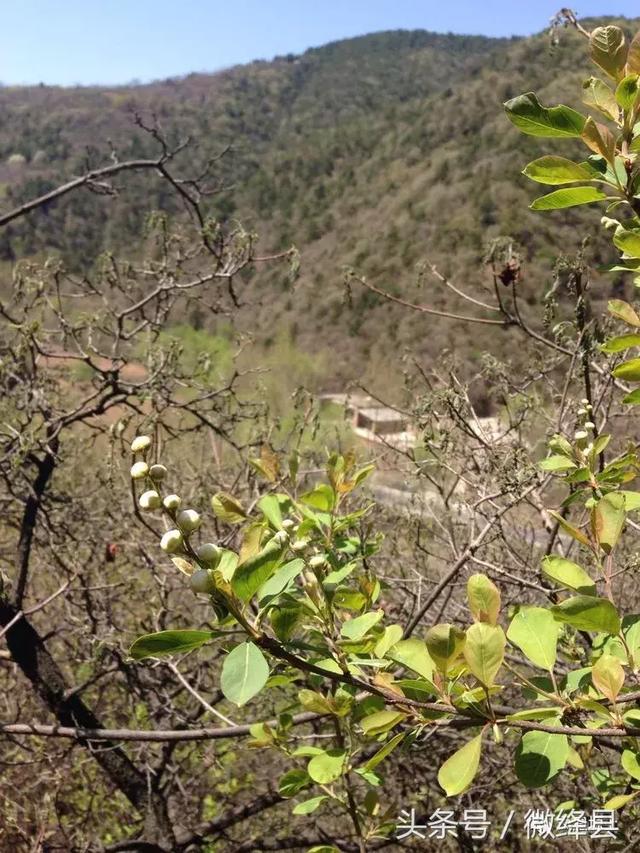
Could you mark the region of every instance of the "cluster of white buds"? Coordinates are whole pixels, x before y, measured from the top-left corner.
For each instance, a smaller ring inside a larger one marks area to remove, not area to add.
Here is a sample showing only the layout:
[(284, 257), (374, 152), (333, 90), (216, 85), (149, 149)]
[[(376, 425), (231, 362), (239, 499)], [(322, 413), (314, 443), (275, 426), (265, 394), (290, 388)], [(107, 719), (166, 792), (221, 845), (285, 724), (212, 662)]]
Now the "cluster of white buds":
[[(175, 525), (161, 536), (160, 545), (161, 549), (170, 555), (187, 555), (195, 558), (199, 566), (190, 577), (191, 589), (196, 593), (213, 593), (216, 588), (213, 571), (220, 561), (222, 553), (219, 547), (213, 543), (203, 543), (195, 549), (189, 544), (189, 536), (201, 526), (201, 517), (195, 509), (181, 509), (182, 499), (178, 494), (169, 494), (162, 497), (158, 490), (168, 474), (167, 468), (159, 463), (149, 465), (145, 458), (152, 443), (150, 436), (136, 436), (131, 445), (132, 452), (143, 457), (136, 460), (130, 469), (131, 477), (135, 480), (146, 480), (150, 487), (140, 495), (138, 502), (141, 509), (146, 510), (163, 509)], [(288, 541), (288, 535), (284, 530), (279, 533), (281, 545)]]

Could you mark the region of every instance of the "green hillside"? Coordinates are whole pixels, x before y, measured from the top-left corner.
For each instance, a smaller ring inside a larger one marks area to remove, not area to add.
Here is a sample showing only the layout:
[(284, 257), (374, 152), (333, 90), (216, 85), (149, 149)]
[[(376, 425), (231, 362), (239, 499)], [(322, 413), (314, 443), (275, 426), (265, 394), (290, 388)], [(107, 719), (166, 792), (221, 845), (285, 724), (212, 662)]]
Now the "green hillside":
[[(488, 341), (496, 351), (495, 331), (479, 325), (472, 339), (453, 323), (410, 313), (358, 288), (345, 300), (342, 271), (348, 265), (389, 291), (445, 309), (462, 310), (465, 305), (437, 279), (419, 274), (426, 260), (478, 295), (491, 284), (482, 262), (488, 240), (510, 234), (522, 247), (525, 264), (521, 289), (525, 302), (537, 303), (551, 286), (553, 262), (559, 252), (575, 252), (594, 229), (592, 213), (535, 214), (526, 209), (536, 190), (518, 173), (526, 162), (544, 151), (537, 140), (523, 137), (505, 120), (501, 102), (525, 90), (535, 90), (543, 103), (571, 102), (578, 81), (590, 73), (586, 55), (581, 75), (571, 69), (576, 57), (585, 54), (581, 37), (572, 31), (563, 32), (560, 46), (552, 49), (546, 34), (520, 40), (399, 31), (368, 35), (266, 62), (262, 61), (211, 75), (200, 74), (146, 85), (103, 88), (7, 87), (0, 89), (0, 180), (3, 207), (9, 207), (95, 165), (108, 161), (111, 144), (122, 159), (154, 153), (153, 142), (133, 124), (136, 112), (160, 124), (169, 139), (194, 138), (198, 147), (186, 155), (197, 165), (230, 146), (220, 165), (221, 184), (232, 187), (211, 198), (212, 209), (222, 218), (237, 218), (261, 235), (263, 246), (276, 250), (295, 244), (301, 252), (301, 274), (293, 292), (283, 270), (261, 272), (245, 284), (252, 307), (239, 317), (239, 326), (253, 330), (266, 347), (288, 336), (300, 350), (325, 354), (323, 383), (332, 388), (355, 376), (390, 384), (396, 368), (388, 359), (408, 346), (419, 356), (435, 356), (449, 347), (466, 356), (476, 356)], [(71, 267), (87, 271), (104, 248), (135, 255), (149, 209), (158, 208), (183, 215), (165, 186), (119, 180), (122, 190), (115, 199), (86, 192), (50, 206), (3, 233), (0, 256), (4, 261), (54, 251)], [(594, 238), (590, 258), (596, 265), (610, 258), (605, 238)], [(624, 290), (624, 282), (607, 277), (599, 287), (603, 297)], [(511, 352), (511, 333), (501, 330), (498, 350)]]

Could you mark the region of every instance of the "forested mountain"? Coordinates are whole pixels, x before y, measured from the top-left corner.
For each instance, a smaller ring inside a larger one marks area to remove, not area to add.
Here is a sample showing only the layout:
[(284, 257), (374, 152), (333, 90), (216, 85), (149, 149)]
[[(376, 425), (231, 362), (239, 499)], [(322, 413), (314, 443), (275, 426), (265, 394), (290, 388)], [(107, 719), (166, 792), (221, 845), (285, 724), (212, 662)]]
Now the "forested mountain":
[[(155, 154), (155, 142), (133, 122), (136, 112), (175, 141), (189, 135), (197, 144), (195, 160), (204, 161), (230, 147), (218, 166), (225, 189), (211, 199), (212, 210), (223, 219), (237, 218), (260, 235), (265, 249), (281, 250), (294, 243), (301, 252), (301, 273), (293, 294), (284, 269), (256, 275), (247, 284), (247, 299), (261, 304), (256, 333), (256, 307), (247, 314), (254, 332), (267, 347), (285, 334), (310, 354), (332, 353), (324, 360), (326, 384), (361, 375), (382, 377), (389, 352), (408, 346), (419, 355), (433, 355), (450, 346), (468, 356), (480, 351), (490, 331), (480, 326), (474, 339), (456, 337), (456, 325), (398, 309), (356, 286), (346, 301), (342, 282), (344, 266), (352, 267), (383, 288), (443, 308), (460, 310), (459, 298), (436, 279), (418, 274), (427, 259), (459, 283), (477, 290), (490, 285), (482, 260), (489, 240), (509, 234), (522, 246), (526, 266), (520, 287), (527, 301), (539, 301), (551, 285), (554, 259), (561, 252), (575, 252), (593, 229), (582, 209), (540, 215), (526, 210), (536, 191), (519, 173), (525, 163), (555, 147), (520, 135), (505, 118), (501, 103), (523, 91), (535, 89), (543, 103), (571, 102), (581, 76), (574, 71), (576, 56), (584, 57), (582, 78), (590, 74), (582, 37), (567, 29), (554, 49), (545, 33), (526, 39), (499, 39), (402, 31), (378, 33), (209, 75), (197, 74), (150, 84), (106, 88), (10, 87), (0, 88), (0, 184), (5, 209), (93, 166), (109, 162), (111, 145), (122, 159)], [(163, 181), (140, 194), (135, 181), (125, 181), (117, 198), (84, 191), (34, 214), (27, 222), (5, 230), (0, 252), (4, 261), (54, 251), (75, 269), (88, 271), (105, 248), (130, 257), (143, 237), (145, 216), (155, 207), (183, 215)], [(602, 237), (591, 246), (594, 265), (610, 259)], [(623, 281), (603, 277), (602, 296), (625, 289)], [(506, 352), (510, 333), (502, 332)], [(617, 22), (632, 30), (632, 21)]]

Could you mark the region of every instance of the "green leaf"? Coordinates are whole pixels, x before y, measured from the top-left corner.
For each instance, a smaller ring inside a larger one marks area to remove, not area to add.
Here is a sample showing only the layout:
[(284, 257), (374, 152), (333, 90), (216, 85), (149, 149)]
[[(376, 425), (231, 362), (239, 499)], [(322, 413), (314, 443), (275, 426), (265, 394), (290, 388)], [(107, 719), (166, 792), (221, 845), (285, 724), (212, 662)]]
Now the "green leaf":
[(492, 625), (496, 625), (500, 609), (500, 591), (490, 579), (483, 574), (478, 573), (469, 577), (467, 584), (467, 592), (469, 607), (474, 619), (479, 622), (487, 622)]
[(292, 769), (283, 775), (280, 779), (278, 785), (278, 791), (282, 797), (287, 798), (294, 796), (304, 787), (310, 784), (311, 780), (308, 773), (304, 770), (300, 769)]
[(585, 123), (585, 117), (568, 107), (561, 105), (547, 109), (541, 105), (534, 93), (526, 93), (508, 101), (504, 105), (507, 116), (512, 123), (520, 130), (526, 134), (540, 137), (580, 137)]
[(549, 511), (549, 513), (558, 523), (562, 529), (577, 541), (591, 548), (591, 544), (587, 536), (579, 529), (570, 524), (569, 522), (558, 513), (554, 511)]
[(275, 572), (286, 549), (286, 544), (279, 542), (276, 538), (272, 538), (256, 555), (248, 559), (237, 567), (231, 580), (232, 588), (241, 600), (248, 601), (269, 579)]
[(624, 397), (622, 401), (624, 404), (631, 405), (640, 405), (640, 389), (636, 389)]
[(374, 654), (379, 658), (384, 658), (390, 648), (401, 640), (403, 633), (402, 625), (394, 624), (386, 627), (383, 634), (374, 647)]
[(456, 796), (464, 792), (471, 784), (478, 770), (481, 755), (482, 735), (478, 735), (450, 756), (439, 769), (437, 777), (439, 785), (445, 790), (447, 797)]
[(533, 664), (537, 666), (552, 672), (556, 661), (557, 640), (561, 629), (550, 611), (542, 607), (528, 606), (522, 606), (512, 620), (507, 633), (507, 638), (518, 647)]
[(526, 733), (522, 738), (516, 752), (515, 761), (515, 768), (518, 779), (528, 788), (533, 789), (541, 787), (553, 779), (565, 767), (569, 753), (569, 745), (567, 737), (561, 734), (552, 734), (544, 732), (531, 731)]
[(405, 719), (407, 715), (402, 712), (387, 710), (382, 710), (369, 715), (361, 720), (360, 724), (366, 736), (376, 736), (384, 733), (397, 725)]
[(425, 643), (415, 638), (402, 640), (395, 644), (387, 653), (386, 657), (403, 665), (417, 673), (429, 681), (431, 681), (433, 673), (433, 662), (430, 657)]
[(626, 516), (624, 495), (615, 492), (606, 495), (600, 499), (591, 512), (592, 526), (595, 539), (603, 550), (608, 554), (615, 548), (624, 527)]
[(260, 649), (251, 642), (246, 642), (237, 646), (228, 654), (223, 663), (220, 685), (222, 691), (226, 699), (241, 707), (262, 690), (269, 676), (269, 666)]
[(320, 784), (327, 784), (336, 780), (345, 772), (346, 766), (346, 751), (338, 749), (333, 749), (314, 756), (310, 761), (307, 768), (310, 777), (316, 782)]
[(209, 631), (185, 630), (167, 630), (145, 635), (137, 639), (130, 648), (129, 653), (136, 661), (147, 657), (186, 652), (195, 649), (219, 635), (215, 632)]
[(634, 779), (640, 781), (640, 757), (638, 753), (628, 749), (623, 751), (621, 758), (621, 763), (624, 770)]
[(624, 362), (613, 369), (612, 374), (616, 377), (627, 381), (640, 382), (640, 358), (635, 358)]
[[(615, 299), (608, 301), (607, 309), (611, 315), (634, 327), (640, 327), (640, 318), (632, 306), (628, 303), (622, 300)], [(640, 241), (637, 246), (640, 250)]]
[(627, 52), (624, 33), (618, 26), (609, 25), (594, 28), (591, 32), (589, 41), (590, 47), (590, 53), (592, 60), (610, 76), (616, 80), (625, 67)]
[(399, 745), (406, 736), (406, 732), (400, 732), (392, 738), (366, 762), (362, 770), (366, 772), (371, 772)]
[(627, 335), (618, 336), (610, 339), (600, 346), (601, 351), (607, 353), (615, 353), (623, 351), (633, 347), (640, 346), (640, 334), (629, 334)]
[[(640, 258), (640, 231), (620, 228), (614, 232), (613, 241), (617, 248), (621, 250), (626, 257), (635, 258)], [(611, 300), (609, 303), (609, 309), (611, 312), (611, 302), (621, 303), (627, 305), (620, 300)], [(632, 322), (631, 325), (640, 325), (640, 323)], [(629, 322), (625, 317), (621, 317)]]
[(587, 163), (576, 163), (564, 157), (547, 155), (530, 162), (523, 171), (524, 175), (539, 183), (549, 185), (558, 185), (575, 182), (582, 182), (591, 180), (596, 176), (600, 177), (600, 174)]
[(615, 167), (616, 140), (609, 128), (595, 121), (589, 116), (585, 123), (582, 134), (582, 138), (585, 144), (595, 153), (604, 157), (607, 162)]
[(287, 495), (279, 494), (269, 494), (264, 496), (258, 501), (257, 506), (272, 527), (278, 530), (282, 529), (283, 511), (287, 512), (291, 502)]
[(530, 209), (537, 211), (544, 211), (562, 209), (580, 205), (606, 200), (610, 197), (605, 193), (594, 187), (575, 187), (557, 190), (536, 199), (530, 204)]
[(562, 586), (573, 590), (585, 595), (595, 595), (596, 588), (595, 583), (588, 573), (577, 564), (565, 558), (555, 555), (549, 555), (544, 558), (542, 562), (542, 571), (545, 576)]
[(597, 690), (612, 702), (615, 702), (619, 693), (623, 686), (625, 677), (623, 668), (619, 660), (612, 655), (607, 654), (603, 654), (594, 665), (592, 669), (592, 681)]
[(560, 455), (552, 455), (540, 461), (539, 468), (546, 471), (565, 471), (573, 469), (577, 467), (575, 462)]
[(630, 794), (616, 795), (607, 801), (603, 808), (610, 811), (614, 811), (626, 805), (640, 794), (640, 790)]
[(297, 558), (280, 567), (266, 583), (258, 589), (257, 597), (260, 601), (277, 595), (283, 591), (287, 586), (304, 568), (304, 560)]
[(637, 99), (639, 90), (638, 79), (638, 74), (629, 74), (621, 80), (617, 87), (615, 95), (617, 103), (625, 110), (629, 110), (633, 108)]
[(384, 616), (384, 612), (381, 608), (380, 610), (369, 612), (355, 618), (345, 621), (341, 628), (340, 635), (353, 641), (361, 640)]
[(619, 106), (616, 100), (614, 93), (609, 86), (599, 79), (594, 77), (589, 77), (583, 84), (583, 103), (590, 107), (594, 107), (604, 114), (606, 118), (617, 121), (619, 114)]
[(329, 512), (334, 508), (335, 502), (335, 494), (330, 485), (323, 483), (316, 486), (313, 490), (302, 495), (299, 500), (305, 504), (321, 511)]
[(621, 490), (617, 493), (624, 497), (625, 505), (625, 509), (628, 511), (632, 511), (640, 509), (640, 492), (636, 492), (624, 490)]
[(471, 672), (486, 688), (491, 686), (503, 662), (506, 639), (501, 627), (479, 622), (471, 626), (466, 633), (466, 641), (464, 649), (464, 657)]
[(434, 626), (428, 630), (426, 637), (426, 645), (430, 656), (440, 671), (446, 674), (452, 664), (462, 653), (466, 639), (464, 631), (447, 623)]
[(223, 492), (219, 492), (212, 497), (211, 502), (212, 509), (216, 516), (223, 521), (234, 524), (243, 522), (248, 517), (240, 502), (236, 500), (233, 496)]
[(322, 802), (329, 798), (325, 795), (320, 795), (298, 803), (292, 810), (292, 813), (296, 815), (306, 815), (312, 813), (320, 806)]
[(620, 629), (620, 619), (614, 605), (607, 599), (598, 598), (591, 596), (578, 595), (570, 598), (551, 608), (554, 616), (557, 620), (571, 625), (579, 630), (594, 631), (602, 632), (613, 635), (617, 635)]

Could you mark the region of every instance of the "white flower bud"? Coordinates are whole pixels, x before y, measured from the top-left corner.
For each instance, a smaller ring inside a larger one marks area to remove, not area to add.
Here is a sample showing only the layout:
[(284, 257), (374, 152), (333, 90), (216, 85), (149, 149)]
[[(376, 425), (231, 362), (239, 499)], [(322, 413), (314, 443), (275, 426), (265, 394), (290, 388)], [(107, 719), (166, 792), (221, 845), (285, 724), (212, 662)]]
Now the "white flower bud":
[(595, 429), (595, 425), (593, 422), (589, 421), (584, 424), (585, 429), (589, 430), (593, 430)]
[(177, 524), (184, 533), (189, 533), (194, 531), (201, 525), (201, 519), (199, 514), (193, 509), (187, 509), (180, 512), (177, 517)]
[(296, 521), (290, 518), (287, 518), (283, 520), (282, 524), (282, 528), (287, 531), (291, 530), (292, 529), (296, 526)]
[(165, 509), (172, 511), (176, 510), (180, 507), (181, 503), (181, 499), (178, 495), (174, 494), (170, 494), (164, 498), (163, 503)]
[(145, 461), (139, 461), (134, 463), (130, 470), (131, 477), (134, 479), (141, 479), (145, 477), (149, 472), (149, 467)]
[(161, 499), (159, 494), (154, 490), (149, 490), (142, 494), (139, 499), (139, 505), (142, 510), (153, 510), (159, 508), (161, 505)]
[(589, 400), (586, 398), (582, 398), (580, 402), (582, 406), (586, 406), (585, 407), (589, 405)]
[(290, 547), (293, 551), (297, 552), (305, 550), (309, 543), (309, 539), (297, 539), (292, 542)]
[(574, 437), (576, 441), (578, 441), (583, 440), (588, 438), (588, 433), (584, 430), (578, 430), (574, 433)]
[(167, 473), (167, 468), (163, 465), (159, 464), (155, 464), (150, 467), (149, 472), (150, 477), (155, 481), (162, 481), (165, 477)]
[(210, 593), (216, 590), (215, 582), (211, 574), (208, 570), (198, 570), (191, 575), (190, 580), (190, 584), (191, 588), (194, 593)]
[(584, 408), (580, 408), (577, 412), (578, 416), (586, 416), (587, 414), (587, 410)]
[(160, 544), (161, 549), (168, 553), (175, 553), (182, 550), (183, 544), (183, 540), (182, 533), (176, 529), (171, 529), (164, 534), (161, 539)]
[(326, 562), (325, 556), (321, 554), (318, 554), (311, 557), (309, 561), (309, 565), (313, 568), (319, 568), (323, 566)]
[(289, 539), (289, 535), (285, 530), (281, 530), (274, 534), (272, 541), (273, 541), (280, 545), (283, 545), (287, 543)]
[(196, 549), (196, 555), (202, 562), (213, 565), (217, 565), (221, 556), (221, 552), (219, 547), (213, 543), (204, 543)]
[(141, 435), (136, 437), (133, 441), (131, 445), (131, 451), (135, 453), (145, 451), (150, 447), (151, 443), (151, 438), (145, 435)]

